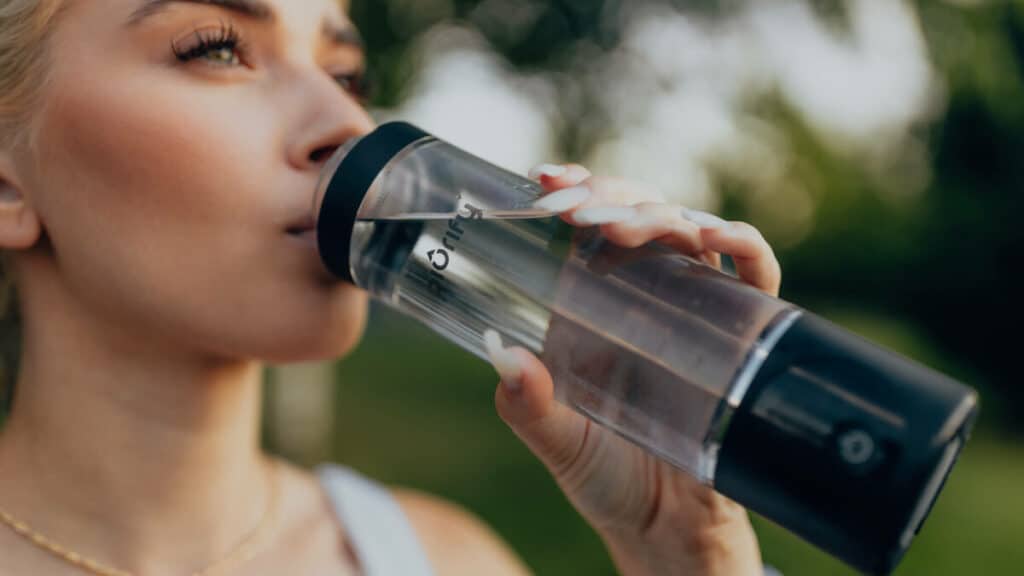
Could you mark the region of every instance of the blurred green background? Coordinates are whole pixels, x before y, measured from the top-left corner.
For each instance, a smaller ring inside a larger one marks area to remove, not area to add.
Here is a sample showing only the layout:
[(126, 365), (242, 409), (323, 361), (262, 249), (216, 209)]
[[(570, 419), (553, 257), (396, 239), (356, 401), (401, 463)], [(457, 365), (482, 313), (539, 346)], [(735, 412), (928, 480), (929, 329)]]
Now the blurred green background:
[[(1024, 391), (1016, 375), (1020, 320), (1022, 228), (1017, 222), (1018, 190), (1024, 174), (1024, 3), (975, 0), (744, 1), (622, 0), (355, 0), (351, 11), (368, 44), (375, 115), (413, 121), (497, 163), (521, 172), (544, 160), (580, 160), (598, 173), (631, 177), (659, 185), (673, 201), (757, 224), (776, 248), (784, 269), (783, 297), (980, 389), (983, 418), (898, 575), (1024, 574)], [(309, 420), (286, 401), (280, 375), (270, 378), (266, 444), (304, 463), (338, 460), (386, 482), (422, 488), (464, 504), (497, 529), (539, 574), (614, 574), (614, 569), (596, 536), (578, 517), (543, 469), (497, 418), (492, 403), (497, 377), (489, 366), (433, 336), (428, 330), (375, 304), (366, 338), (356, 352), (329, 368), (333, 381), (320, 443), (296, 442), (287, 434)], [(767, 522), (756, 519), (765, 559), (789, 576), (853, 573)]]

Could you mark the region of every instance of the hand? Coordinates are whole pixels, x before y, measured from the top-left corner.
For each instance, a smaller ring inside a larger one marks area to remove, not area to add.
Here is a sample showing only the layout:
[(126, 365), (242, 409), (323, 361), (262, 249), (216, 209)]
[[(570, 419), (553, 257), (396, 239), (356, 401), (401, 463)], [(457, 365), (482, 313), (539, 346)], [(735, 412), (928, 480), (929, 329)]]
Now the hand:
[[(668, 574), (750, 576), (763, 574), (759, 550), (745, 509), (685, 473), (650, 455), (644, 450), (553, 399), (552, 376), (536, 356), (521, 347), (502, 349), (498, 334), (488, 334), (489, 354), (502, 379), (496, 393), (496, 409), (517, 435), (542, 460), (575, 507), (603, 539), (620, 571), (628, 575)], [(742, 222), (727, 222), (709, 214), (667, 204), (659, 193), (630, 182), (592, 177), (582, 166), (544, 166), (532, 173), (549, 193), (539, 203), (575, 226), (600, 225), (602, 234), (615, 244), (633, 248), (655, 240), (719, 268), (722, 253), (733, 257), (739, 278), (772, 295), (778, 294), (782, 274), (772, 250), (755, 228)]]

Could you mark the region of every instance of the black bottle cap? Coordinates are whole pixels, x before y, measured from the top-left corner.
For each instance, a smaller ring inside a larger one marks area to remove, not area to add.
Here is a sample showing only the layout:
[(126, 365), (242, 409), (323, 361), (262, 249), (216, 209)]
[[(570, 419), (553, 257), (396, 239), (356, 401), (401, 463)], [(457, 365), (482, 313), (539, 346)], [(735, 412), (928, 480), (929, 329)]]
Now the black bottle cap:
[(349, 283), (353, 282), (350, 266), (350, 245), (353, 231), (360, 207), (373, 182), (389, 162), (400, 152), (411, 144), (429, 135), (413, 125), (402, 122), (385, 123), (365, 136), (349, 150), (334, 173), (329, 175), (330, 179), (323, 197), (317, 219), (317, 233), (319, 253), (324, 264), (331, 273)]
[(976, 392), (945, 376), (885, 350), (822, 319), (805, 312), (775, 345), (730, 421), (719, 451), (714, 484), (717, 490), (863, 572), (871, 574), (889, 574), (903, 556), (931, 508), (968, 435), (978, 412)]

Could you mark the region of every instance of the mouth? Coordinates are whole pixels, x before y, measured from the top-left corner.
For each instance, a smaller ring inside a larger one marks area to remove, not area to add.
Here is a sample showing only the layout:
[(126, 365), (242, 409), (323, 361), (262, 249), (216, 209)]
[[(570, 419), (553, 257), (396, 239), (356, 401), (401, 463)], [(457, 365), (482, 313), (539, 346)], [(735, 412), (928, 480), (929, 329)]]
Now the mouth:
[(316, 223), (312, 216), (308, 216), (295, 222), (286, 229), (286, 233), (293, 236), (301, 236), (316, 232)]

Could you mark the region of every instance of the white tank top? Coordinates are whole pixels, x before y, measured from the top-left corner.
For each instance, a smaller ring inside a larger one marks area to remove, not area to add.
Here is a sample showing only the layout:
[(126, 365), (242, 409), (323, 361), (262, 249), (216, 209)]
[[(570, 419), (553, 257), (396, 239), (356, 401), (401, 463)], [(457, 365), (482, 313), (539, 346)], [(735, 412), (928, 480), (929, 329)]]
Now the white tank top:
[(433, 576), (433, 570), (409, 520), (389, 491), (380, 484), (345, 466), (327, 463), (316, 467), (315, 472), (342, 525), (346, 527), (346, 532), (358, 559), (364, 576)]
[[(346, 528), (348, 536), (362, 567), (364, 576), (435, 576), (410, 522), (390, 492), (378, 483), (347, 467), (336, 464), (321, 464), (314, 469), (341, 522)], [(766, 566), (763, 576), (783, 576), (777, 570)]]

